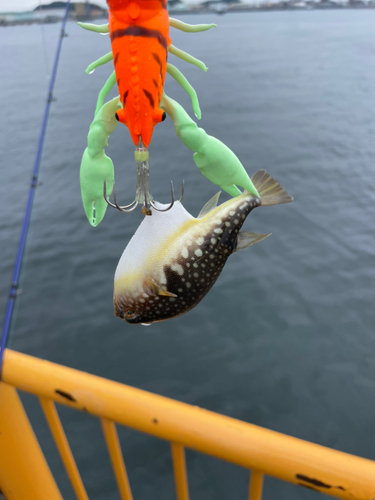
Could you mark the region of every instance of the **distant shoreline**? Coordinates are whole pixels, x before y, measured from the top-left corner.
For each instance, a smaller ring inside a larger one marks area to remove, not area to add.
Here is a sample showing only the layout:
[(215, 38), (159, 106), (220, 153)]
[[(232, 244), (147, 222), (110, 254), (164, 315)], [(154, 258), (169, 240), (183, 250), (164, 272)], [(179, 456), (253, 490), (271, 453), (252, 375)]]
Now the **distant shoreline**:
[[(212, 9), (170, 10), (169, 15), (187, 15), (212, 14), (221, 15), (235, 13), (270, 12), (279, 11), (299, 11), (303, 10), (307, 11), (326, 10), (370, 10), (375, 9), (375, 2), (370, 4), (365, 4), (359, 1), (353, 5), (339, 4), (330, 0), (322, 0), (318, 3), (302, 5), (303, 2), (293, 2), (287, 0), (278, 4), (270, 4), (262, 6), (240, 6), (236, 8), (232, 8), (217, 10)], [(62, 16), (46, 16), (45, 18), (33, 19), (22, 19), (6, 20), (4, 17), (12, 13), (0, 13), (0, 27), (6, 27), (20, 25), (45, 24), (52, 24), (62, 22)], [(93, 17), (69, 16), (69, 21), (95, 21), (107, 17), (102, 15), (101, 16)]]

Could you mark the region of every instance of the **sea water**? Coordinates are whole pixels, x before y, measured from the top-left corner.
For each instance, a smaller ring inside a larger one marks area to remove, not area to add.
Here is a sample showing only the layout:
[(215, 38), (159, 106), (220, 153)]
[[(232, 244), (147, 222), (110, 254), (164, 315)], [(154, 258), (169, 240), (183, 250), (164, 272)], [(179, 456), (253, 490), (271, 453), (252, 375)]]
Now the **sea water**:
[[(79, 168), (98, 93), (112, 69), (110, 63), (85, 76), (86, 66), (110, 50), (109, 39), (83, 30), (69, 21), (61, 55), (37, 189), (23, 275), (10, 348), (208, 409), (284, 433), (375, 460), (374, 414), (375, 372), (375, 10), (334, 10), (183, 16), (185, 23), (217, 22), (217, 29), (193, 35), (171, 30), (173, 44), (204, 61), (210, 70), (206, 73), (172, 56), (168, 59), (180, 69), (197, 91), (202, 111), (200, 126), (232, 148), (250, 174), (265, 168), (294, 196), (293, 204), (256, 209), (247, 219), (243, 229), (273, 236), (230, 257), (217, 283), (203, 301), (187, 315), (146, 328), (130, 325), (113, 316), (112, 293), (114, 271), (122, 251), (143, 218), (138, 210), (128, 215), (109, 208), (101, 225), (93, 229), (86, 219), (80, 197)], [(28, 192), (52, 65), (61, 26), (56, 24), (0, 28), (1, 175), (0, 218), (1, 251), (0, 268), (0, 314), (3, 319)], [(171, 179), (177, 191), (185, 178), (185, 206), (194, 216), (218, 190), (197, 170), (190, 153), (176, 136), (170, 118), (156, 127), (150, 149), (151, 188), (156, 201), (169, 203)], [(118, 429), (134, 497), (138, 500), (174, 498), (174, 489), (169, 444), (124, 428)], [(98, 419), (60, 406), (59, 411), (90, 498), (112, 500), (119, 499)], [(188, 450), (187, 457), (191, 497), (197, 500), (246, 499), (248, 471)], [(117, 193), (120, 204), (130, 204), (135, 194), (134, 147), (127, 129), (119, 124), (109, 141), (107, 153), (115, 163)], [(74, 497), (35, 397), (24, 396), (26, 406), (65, 499)], [(266, 478), (264, 500), (314, 499), (316, 493)], [(165, 91), (194, 117), (188, 95), (167, 75)]]

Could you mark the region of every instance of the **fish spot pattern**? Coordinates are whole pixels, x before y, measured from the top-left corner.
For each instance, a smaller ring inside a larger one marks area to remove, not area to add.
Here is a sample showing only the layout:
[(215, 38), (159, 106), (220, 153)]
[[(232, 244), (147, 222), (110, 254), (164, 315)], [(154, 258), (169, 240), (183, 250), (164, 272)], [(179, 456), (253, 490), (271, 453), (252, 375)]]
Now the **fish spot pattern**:
[[(149, 323), (170, 319), (181, 315), (189, 311), (197, 305), (209, 291), (218, 278), (228, 258), (236, 249), (238, 233), (244, 221), (253, 208), (260, 206), (261, 200), (250, 197), (246, 199), (239, 199), (236, 206), (233, 202), (226, 213), (220, 213), (221, 220), (216, 215), (211, 224), (203, 226), (205, 233), (190, 233), (181, 246), (172, 262), (163, 265), (163, 288), (169, 292), (177, 296), (175, 297), (161, 295), (144, 297), (146, 294), (127, 293), (114, 298), (115, 315), (131, 323)], [(126, 318), (125, 314), (130, 308), (135, 314), (133, 319)]]
[(175, 271), (181, 276), (184, 274), (184, 270), (182, 266), (183, 265), (181, 265), (177, 263), (176, 263), (171, 266), (171, 269)]

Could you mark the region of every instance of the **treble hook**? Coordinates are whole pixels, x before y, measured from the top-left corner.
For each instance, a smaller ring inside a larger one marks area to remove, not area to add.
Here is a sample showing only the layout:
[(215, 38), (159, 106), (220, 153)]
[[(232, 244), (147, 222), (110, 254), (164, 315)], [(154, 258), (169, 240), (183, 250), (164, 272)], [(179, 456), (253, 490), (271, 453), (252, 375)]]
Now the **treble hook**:
[[(117, 209), (122, 212), (130, 212), (134, 210), (138, 206), (139, 202), (135, 200), (130, 204), (126, 206), (122, 206), (118, 205), (117, 201), (115, 183), (113, 187), (113, 192), (114, 204), (107, 198), (106, 187), (106, 183), (104, 180), (103, 191), (104, 198), (108, 205), (112, 207)], [(151, 207), (155, 210), (161, 212), (165, 212), (169, 210), (173, 207), (175, 201), (174, 198), (174, 192), (173, 181), (171, 181), (171, 193), (172, 201), (170, 205), (165, 209), (161, 209), (156, 207), (153, 199), (149, 201)], [(181, 195), (179, 201), (181, 203), (183, 199), (184, 195), (184, 191), (185, 181), (183, 180), (181, 191)], [(145, 204), (141, 211), (146, 215), (151, 215)]]
[[(151, 207), (157, 211), (161, 212), (165, 212), (169, 210), (173, 207), (175, 201), (174, 198), (174, 192), (173, 181), (171, 181), (171, 193), (172, 201), (170, 205), (170, 206), (165, 209), (160, 209), (155, 206), (154, 201), (155, 200), (151, 200), (150, 203)], [(181, 195), (179, 201), (181, 203), (183, 199), (184, 193), (184, 191), (185, 181), (183, 180), (181, 191)]]
[(119, 206), (117, 202), (115, 186), (115, 183), (113, 186), (113, 193), (114, 203), (110, 202), (111, 201), (107, 198), (106, 191), (106, 181), (104, 180), (103, 192), (104, 198), (108, 205), (112, 207), (117, 209), (122, 212), (130, 212), (134, 210), (137, 206), (139, 202), (135, 200), (130, 204), (126, 206)]
[[(117, 201), (115, 185), (113, 187), (113, 193), (114, 203), (110, 202), (106, 192), (106, 181), (104, 180), (103, 192), (104, 198), (108, 205), (122, 212), (132, 212), (139, 204), (143, 204), (141, 211), (144, 215), (152, 215), (149, 205), (155, 210), (161, 212), (165, 212), (169, 210), (173, 207), (175, 201), (174, 196), (173, 182), (171, 180), (171, 194), (172, 200), (170, 205), (165, 209), (161, 209), (156, 207), (155, 203), (150, 191), (149, 184), (149, 166), (148, 162), (149, 154), (147, 148), (145, 148), (140, 140), (135, 152), (137, 179), (136, 193), (134, 201), (128, 205), (124, 206), (120, 206)], [(180, 200), (180, 203), (182, 201), (184, 193), (184, 180), (183, 182)]]
[(169, 210), (173, 207), (174, 203), (174, 194), (173, 181), (171, 181), (171, 195), (172, 201), (170, 205), (165, 209), (160, 209), (155, 206), (154, 201), (155, 200), (150, 200), (150, 203), (151, 207), (157, 211), (161, 212), (165, 212)]

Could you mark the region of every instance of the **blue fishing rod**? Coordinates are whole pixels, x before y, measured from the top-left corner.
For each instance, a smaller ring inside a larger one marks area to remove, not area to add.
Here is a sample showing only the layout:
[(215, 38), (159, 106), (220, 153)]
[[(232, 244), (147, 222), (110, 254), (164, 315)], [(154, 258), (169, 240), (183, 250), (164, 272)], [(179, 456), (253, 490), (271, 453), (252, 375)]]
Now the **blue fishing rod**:
[(38, 145), (37, 152), (33, 169), (27, 205), (15, 264), (8, 302), (6, 310), (0, 345), (0, 379), (1, 376), (4, 352), (7, 345), (11, 327), (15, 303), (18, 289), (28, 230), (30, 222), (32, 208), (37, 182), (43, 147), (49, 115), (50, 107), (53, 101), (53, 93), (58, 66), (62, 43), (63, 39), (66, 35), (65, 30), (70, 4), (70, 0), (67, 0), (60, 35), (56, 52), (52, 74), (50, 80), (45, 109)]

